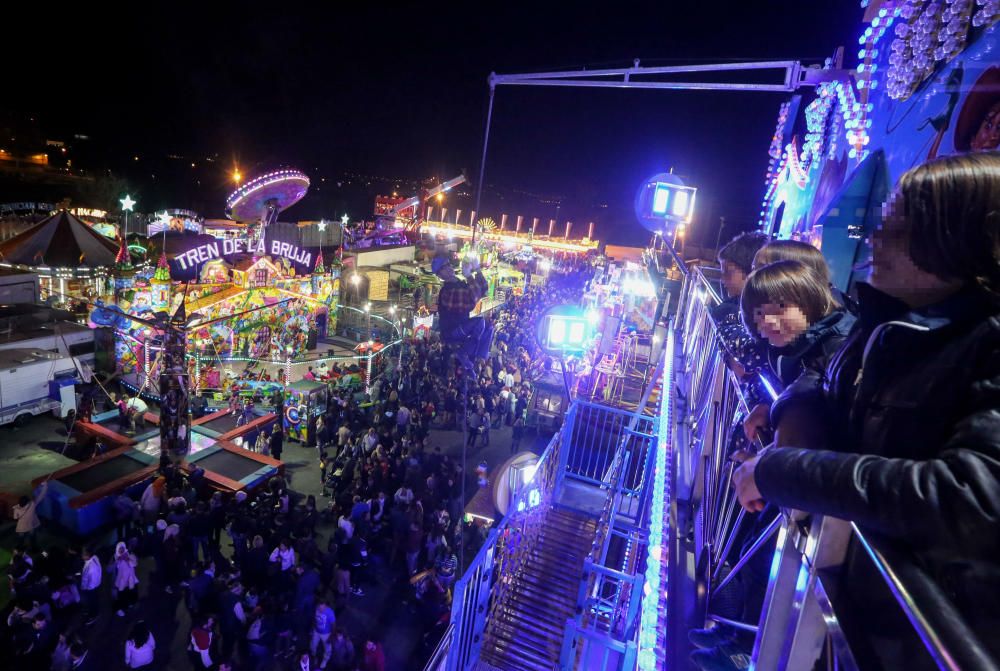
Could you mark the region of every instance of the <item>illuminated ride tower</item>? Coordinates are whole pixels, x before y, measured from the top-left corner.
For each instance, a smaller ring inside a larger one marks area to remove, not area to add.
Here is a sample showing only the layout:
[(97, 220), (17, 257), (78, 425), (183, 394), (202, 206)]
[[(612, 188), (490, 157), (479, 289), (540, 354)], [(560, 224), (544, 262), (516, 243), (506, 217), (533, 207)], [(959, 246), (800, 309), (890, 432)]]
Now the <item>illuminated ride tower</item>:
[(246, 225), (248, 237), (254, 245), (264, 239), (264, 232), (268, 226), (276, 221), (279, 213), (295, 204), (305, 196), (310, 186), (310, 180), (303, 172), (293, 169), (284, 169), (263, 174), (248, 181), (235, 190), (227, 199), (225, 212), (228, 218)]

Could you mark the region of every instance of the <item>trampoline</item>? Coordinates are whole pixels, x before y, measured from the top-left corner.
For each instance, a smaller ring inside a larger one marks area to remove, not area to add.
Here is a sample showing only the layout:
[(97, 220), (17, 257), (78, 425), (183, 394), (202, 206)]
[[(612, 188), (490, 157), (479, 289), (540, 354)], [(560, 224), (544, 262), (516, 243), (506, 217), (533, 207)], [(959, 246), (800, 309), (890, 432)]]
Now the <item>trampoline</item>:
[(197, 465), (203, 468), (235, 481), (239, 482), (255, 473), (264, 466), (261, 462), (250, 457), (241, 455), (235, 452), (227, 450), (219, 450), (197, 460)]
[(125, 446), (113, 450), (94, 460), (79, 463), (34, 480), (33, 484), (37, 486), (43, 480), (49, 480), (48, 494), (39, 506), (39, 514), (51, 522), (56, 527), (67, 530), (72, 534), (85, 536), (111, 523), (115, 518), (114, 501), (120, 493), (126, 492), (134, 498), (139, 496), (146, 484), (154, 475), (157, 467), (157, 458)]
[(104, 461), (95, 467), (82, 470), (55, 478), (59, 482), (82, 493), (91, 491), (133, 474), (147, 467), (147, 464), (134, 458), (127, 454), (123, 454)]
[(225, 434), (237, 428), (237, 423), (239, 415), (229, 413), (198, 425), (217, 432), (220, 434)]
[[(192, 456), (203, 450), (215, 445), (217, 439), (197, 432), (197, 426), (191, 433), (190, 451), (189, 449), (188, 457)], [(135, 450), (142, 452), (156, 458), (159, 458), (161, 451), (159, 435), (152, 435), (133, 446)]]

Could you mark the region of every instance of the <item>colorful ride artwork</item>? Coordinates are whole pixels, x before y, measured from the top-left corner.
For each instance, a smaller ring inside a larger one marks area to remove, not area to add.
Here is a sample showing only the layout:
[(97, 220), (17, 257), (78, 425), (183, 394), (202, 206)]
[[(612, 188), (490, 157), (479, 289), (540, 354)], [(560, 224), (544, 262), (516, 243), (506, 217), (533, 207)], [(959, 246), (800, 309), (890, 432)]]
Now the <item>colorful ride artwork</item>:
[(188, 365), (191, 378), (200, 390), (225, 388), (233, 376), (222, 372), (222, 365), (235, 361), (251, 365), (258, 360), (282, 362), (299, 359), (334, 324), (339, 286), (339, 268), (325, 266), (320, 257), (312, 274), (296, 275), (294, 267), (285, 262), (263, 256), (238, 260), (232, 266), (220, 259), (205, 264), (196, 281), (183, 283), (170, 280), (169, 264), (162, 256), (156, 270), (118, 271), (115, 299), (99, 303), (91, 313), (91, 325), (112, 327), (115, 334), (115, 356), (118, 372), (142, 392), (155, 390), (162, 335), (154, 328), (129, 319), (133, 316), (154, 320), (157, 312), (174, 313), (183, 301), (189, 327), (187, 333)]
[(1000, 33), (1000, 8), (994, 3), (948, 1), (949, 10), (941, 12), (942, 2), (927, 0), (872, 0), (863, 2), (865, 23), (853, 69), (829, 69), (830, 78), (808, 96), (796, 95), (781, 105), (769, 152), (770, 160), (759, 224), (763, 231), (778, 237), (801, 239), (821, 248), (831, 267), (833, 284), (844, 290), (863, 277), (869, 249), (866, 239), (881, 219), (881, 207), (898, 177), (909, 168), (937, 157), (966, 152), (995, 151), (1000, 145), (997, 120), (1000, 116)]

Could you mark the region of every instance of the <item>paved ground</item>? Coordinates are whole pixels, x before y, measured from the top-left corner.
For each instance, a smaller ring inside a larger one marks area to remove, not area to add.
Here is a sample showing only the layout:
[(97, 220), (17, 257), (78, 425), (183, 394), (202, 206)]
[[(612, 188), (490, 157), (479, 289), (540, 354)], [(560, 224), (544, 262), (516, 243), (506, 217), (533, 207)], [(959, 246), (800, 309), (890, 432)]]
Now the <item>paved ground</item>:
[[(386, 643), (387, 669), (420, 669), (435, 640), (422, 641), (423, 626), (410, 603), (409, 583), (401, 578), (401, 568), (389, 569), (381, 557), (375, 556), (375, 584), (364, 585), (365, 595), (352, 597), (338, 612), (338, 620), (356, 640), (373, 632)], [(150, 621), (163, 656), (161, 669), (189, 669), (184, 653), (190, 625), (186, 610), (178, 596), (165, 594), (150, 584), (151, 558), (141, 561), (141, 595), (154, 595), (154, 599), (145, 599), (136, 612), (123, 619), (106, 616), (85, 632), (88, 641), (105, 663), (101, 668), (120, 668), (124, 640), (131, 622), (141, 617)], [(31, 479), (74, 463), (59, 453), (66, 440), (62, 422), (49, 416), (35, 417), (22, 428), (0, 427), (0, 491), (17, 494), (29, 491)], [(304, 494), (321, 495), (316, 451), (291, 442), (283, 454), (293, 489)], [(483, 459), (495, 470), (510, 454), (511, 429), (504, 427), (491, 432), (489, 446), (470, 449), (467, 456), (467, 500), (477, 492), (475, 467)], [(457, 431), (432, 430), (430, 446), (441, 446), (443, 453), (461, 458), (462, 434)], [(0, 562), (7, 563), (14, 540), (12, 522), (4, 521), (0, 526)], [(70, 540), (49, 530), (41, 536), (41, 543), (64, 544)], [(115, 541), (113, 530), (89, 541), (109, 545)], [(548, 438), (535, 436), (535, 450), (542, 450)], [(323, 547), (332, 528), (320, 526)], [(6, 604), (6, 582), (0, 588), (0, 603)], [(522, 441), (522, 448), (532, 448), (530, 437)]]

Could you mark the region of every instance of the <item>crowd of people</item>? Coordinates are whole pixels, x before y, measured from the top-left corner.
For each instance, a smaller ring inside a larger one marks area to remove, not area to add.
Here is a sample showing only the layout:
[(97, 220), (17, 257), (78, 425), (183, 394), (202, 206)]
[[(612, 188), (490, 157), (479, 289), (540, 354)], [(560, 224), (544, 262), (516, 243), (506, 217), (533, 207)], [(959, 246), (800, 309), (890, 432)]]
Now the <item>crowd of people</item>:
[[(898, 553), (937, 584), (937, 592), (924, 590), (922, 606), (960, 613), (983, 647), (999, 657), (995, 629), (1000, 620), (998, 547), (1000, 510), (1000, 329), (997, 325), (1000, 308), (1000, 154), (974, 154), (944, 158), (913, 168), (902, 176), (884, 211), (883, 221), (873, 234), (870, 281), (857, 283), (856, 299), (831, 288), (828, 265), (817, 249), (800, 241), (773, 241), (760, 234), (742, 234), (719, 251), (725, 300), (712, 310), (728, 365), (740, 380), (749, 411), (730, 439), (729, 457), (737, 463), (731, 483), (747, 515), (727, 564), (734, 566), (783, 508), (848, 520)], [(771, 568), (773, 537), (713, 599), (723, 618), (757, 624)], [(719, 626), (690, 631), (695, 666), (712, 671), (749, 668), (753, 636), (735, 627)], [(891, 596), (862, 555), (847, 555), (842, 595), (862, 617), (898, 612)], [(870, 631), (872, 646), (854, 651), (865, 668), (923, 668), (929, 660), (919, 644), (908, 646), (893, 628)], [(782, 391), (775, 400), (767, 392), (761, 374)]]
[[(459, 459), (443, 452), (430, 430), (467, 432), (469, 449), (486, 445), (500, 426), (514, 427), (513, 450), (522, 438), (533, 378), (545, 365), (537, 350), (531, 323), (553, 302), (580, 298), (579, 273), (570, 276), (555, 274), (549, 288), (531, 287), (509, 301), (493, 320), (496, 334), (486, 355), (465, 366), (436, 335), (409, 341), (401, 366), (392, 366), (374, 380), (367, 396), (345, 388), (329, 394), (328, 406), (313, 425), (315, 471), (298, 471), (296, 479), (316, 477), (323, 495), (298, 495), (284, 475), (275, 476), (256, 492), (227, 496), (210, 489), (197, 469), (187, 474), (164, 459), (155, 478), (140, 492), (119, 494), (113, 505), (114, 535), (111, 543), (38, 547), (36, 500), (28, 496), (17, 509), (19, 542), (9, 573), (14, 608), (7, 619), (5, 637), (19, 669), (89, 670), (99, 668), (159, 668), (178, 664), (170, 649), (177, 635), (183, 636), (191, 669), (385, 671), (384, 631), (352, 636), (337, 619), (379, 584), (391, 584), (392, 597), (404, 600), (426, 632), (429, 646), (446, 626), (462, 545), (471, 546), (479, 536), (476, 526), (463, 524), (464, 503), (473, 492)], [(280, 422), (249, 447), (280, 458), (282, 444)], [(113, 651), (101, 636), (116, 620), (128, 625), (128, 637)], [(231, 411), (242, 417), (253, 410), (235, 400)], [(176, 624), (174, 613), (186, 613), (190, 626)]]

